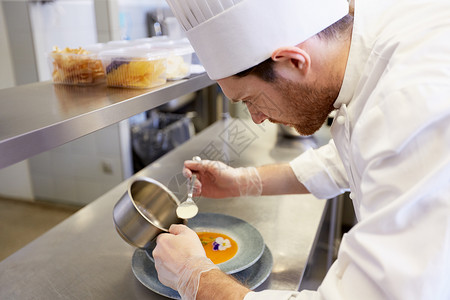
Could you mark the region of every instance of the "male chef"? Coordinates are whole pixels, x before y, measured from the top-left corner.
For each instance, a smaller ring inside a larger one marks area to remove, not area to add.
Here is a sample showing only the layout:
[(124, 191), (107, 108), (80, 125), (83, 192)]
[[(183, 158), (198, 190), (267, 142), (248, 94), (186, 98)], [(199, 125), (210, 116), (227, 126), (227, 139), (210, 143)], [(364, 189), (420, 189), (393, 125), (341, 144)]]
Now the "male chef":
[[(319, 198), (330, 198), (350, 190), (358, 223), (343, 237), (337, 258), (317, 291), (251, 291), (223, 273), (207, 259), (196, 233), (182, 225), (172, 225), (169, 233), (160, 235), (153, 253), (159, 278), (162, 283), (179, 291), (184, 299), (401, 299), (450, 300), (450, 2), (446, 0), (356, 0), (350, 7), (346, 0), (167, 0), (186, 33), (209, 76), (218, 82), (228, 99), (245, 102), (255, 124), (266, 120), (291, 126), (307, 136), (320, 128), (331, 111), (337, 112), (331, 130), (333, 139), (326, 145), (316, 150), (309, 150), (288, 164), (245, 168), (232, 168), (216, 162), (185, 162), (184, 174), (189, 177), (194, 171), (198, 176), (197, 194), (207, 197), (220, 197), (298, 193), (311, 193)], [(262, 92), (284, 111), (281, 116), (275, 115), (258, 102)]]

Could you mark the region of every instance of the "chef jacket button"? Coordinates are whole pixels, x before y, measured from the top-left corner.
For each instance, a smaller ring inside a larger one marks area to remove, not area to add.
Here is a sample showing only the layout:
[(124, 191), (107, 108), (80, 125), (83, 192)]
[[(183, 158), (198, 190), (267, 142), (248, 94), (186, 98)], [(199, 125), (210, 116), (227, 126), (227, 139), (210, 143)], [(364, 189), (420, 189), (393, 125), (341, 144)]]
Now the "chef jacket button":
[(353, 200), (354, 196), (354, 194), (352, 191), (349, 195), (349, 198)]
[(341, 115), (342, 116), (337, 117), (336, 122), (337, 120), (337, 123), (341, 125), (345, 124), (345, 117)]
[(328, 116), (331, 118), (335, 118), (337, 113), (337, 110), (332, 110), (334, 111), (330, 112)]

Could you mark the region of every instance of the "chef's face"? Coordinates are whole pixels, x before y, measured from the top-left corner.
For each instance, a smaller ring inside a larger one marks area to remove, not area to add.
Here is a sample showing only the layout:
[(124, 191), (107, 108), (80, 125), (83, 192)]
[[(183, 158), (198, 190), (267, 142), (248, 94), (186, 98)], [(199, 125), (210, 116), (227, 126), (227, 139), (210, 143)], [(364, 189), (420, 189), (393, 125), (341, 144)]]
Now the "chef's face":
[(328, 115), (333, 109), (333, 104), (340, 90), (331, 83), (314, 81), (310, 83), (302, 82), (297, 82), (278, 76), (274, 82), (267, 82), (253, 75), (248, 75), (244, 77), (239, 77), (233, 76), (218, 80), (218, 82), (226, 96), (235, 102), (241, 101), (245, 103), (251, 115), (252, 119), (256, 124), (260, 124), (267, 119), (274, 123), (279, 123), (293, 127), (302, 135), (310, 135), (317, 131), (323, 124), (326, 120)]

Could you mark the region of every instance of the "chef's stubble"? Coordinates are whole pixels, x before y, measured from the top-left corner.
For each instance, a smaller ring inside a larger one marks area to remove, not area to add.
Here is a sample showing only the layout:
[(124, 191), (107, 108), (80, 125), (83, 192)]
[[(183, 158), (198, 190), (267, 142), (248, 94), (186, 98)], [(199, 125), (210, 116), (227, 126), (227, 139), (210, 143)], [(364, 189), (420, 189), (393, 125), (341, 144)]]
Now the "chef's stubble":
[[(284, 101), (283, 106), (284, 106), (283, 111), (290, 114), (290, 120), (293, 115), (296, 121), (289, 124), (298, 132), (302, 135), (310, 135), (317, 131), (324, 123), (326, 121), (329, 114), (333, 109), (333, 104), (339, 93), (339, 89), (332, 85), (332, 82), (325, 86), (320, 87), (318, 84), (308, 85), (299, 83), (278, 77), (274, 84), (283, 97)], [(268, 119), (272, 122), (277, 123), (285, 123), (282, 116), (280, 120)]]

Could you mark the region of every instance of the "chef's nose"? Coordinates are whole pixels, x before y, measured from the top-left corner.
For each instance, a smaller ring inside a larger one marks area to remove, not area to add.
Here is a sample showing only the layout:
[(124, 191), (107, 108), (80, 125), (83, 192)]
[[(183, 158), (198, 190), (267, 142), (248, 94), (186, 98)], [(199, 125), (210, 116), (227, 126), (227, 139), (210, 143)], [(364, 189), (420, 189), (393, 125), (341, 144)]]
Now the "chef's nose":
[(263, 123), (267, 118), (268, 120), (268, 116), (258, 110), (255, 106), (256, 105), (251, 105), (247, 104), (247, 107), (251, 115), (251, 117), (252, 119), (255, 124), (259, 124)]
[(251, 115), (252, 119), (255, 124), (260, 124), (262, 123), (267, 119), (269, 118), (264, 114), (259, 112), (255, 114), (252, 113)]

